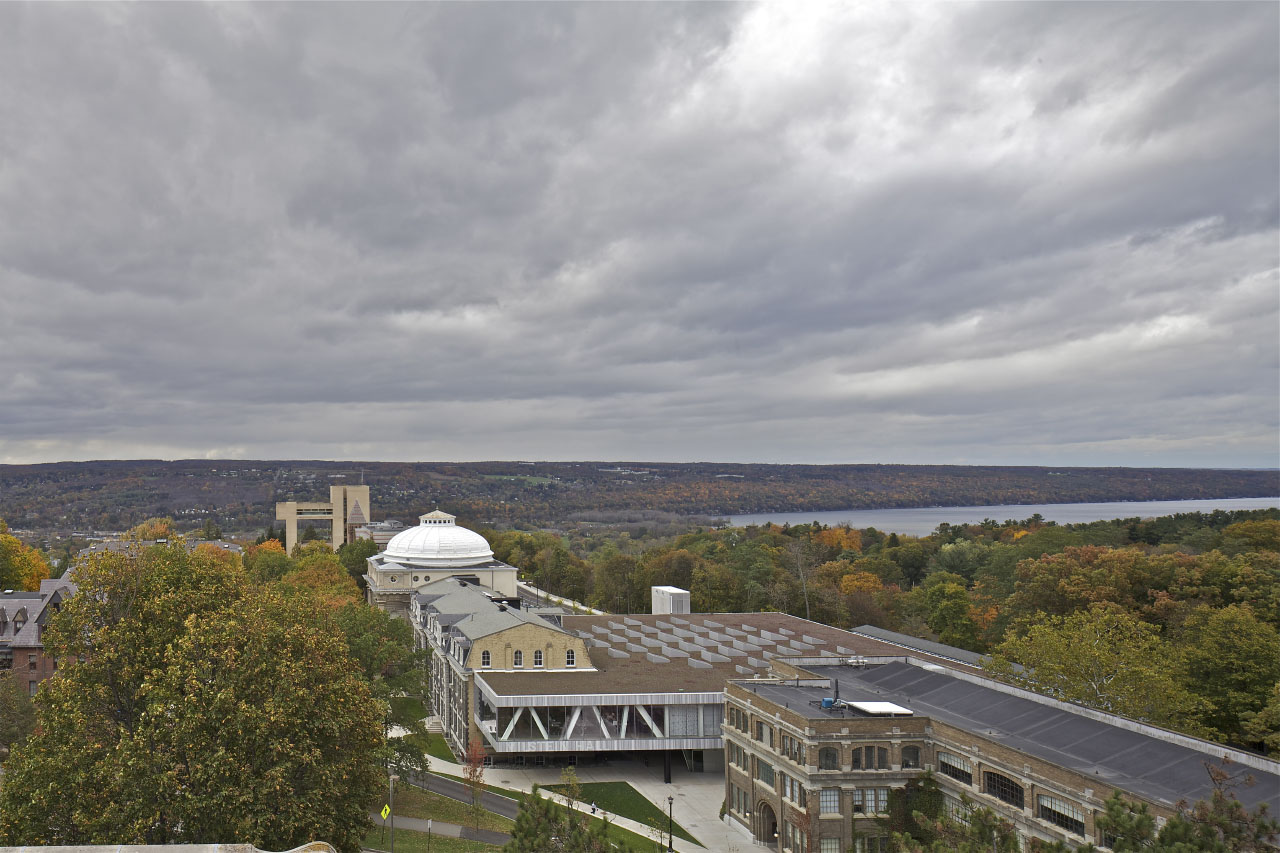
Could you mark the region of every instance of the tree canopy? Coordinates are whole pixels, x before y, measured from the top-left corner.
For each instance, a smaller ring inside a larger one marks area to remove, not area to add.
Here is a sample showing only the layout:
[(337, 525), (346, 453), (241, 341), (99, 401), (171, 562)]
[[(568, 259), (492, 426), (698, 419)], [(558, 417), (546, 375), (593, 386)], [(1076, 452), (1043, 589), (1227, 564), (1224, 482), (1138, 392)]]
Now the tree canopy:
[(0, 842), (11, 844), (242, 842), (271, 850), (324, 839), (344, 851), (355, 851), (369, 823), (368, 811), (382, 789), (385, 709), (374, 699), (333, 618), (306, 600), (252, 586), (242, 567), (200, 549), (189, 555), (181, 546), (158, 546), (133, 554), (100, 554), (76, 571), (79, 590), (50, 621), (45, 633), (46, 649), (60, 661), (59, 675), (44, 682), (36, 698), (38, 731), (12, 752), (0, 794)]

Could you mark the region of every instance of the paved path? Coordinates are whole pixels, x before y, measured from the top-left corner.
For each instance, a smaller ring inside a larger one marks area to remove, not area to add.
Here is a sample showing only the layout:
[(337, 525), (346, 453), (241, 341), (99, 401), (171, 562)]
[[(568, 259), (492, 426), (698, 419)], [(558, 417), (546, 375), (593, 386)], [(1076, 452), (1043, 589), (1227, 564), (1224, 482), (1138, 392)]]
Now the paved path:
[[(473, 840), (495, 845), (505, 845), (510, 839), (510, 835), (502, 832), (474, 828), (433, 820), (430, 831), (434, 835)], [(396, 828), (426, 833), (428, 829), (428, 821), (420, 819), (396, 815), (394, 819)], [(370, 815), (378, 826), (382, 826), (383, 822), (380, 814)], [(385, 824), (390, 829), (390, 820)]]
[[(668, 806), (667, 797), (673, 797), (673, 819), (706, 847), (701, 847), (678, 837), (673, 840), (674, 849), (683, 853), (744, 853), (755, 848), (746, 831), (727, 824), (719, 818), (719, 810), (724, 798), (725, 783), (723, 773), (692, 773), (677, 763), (672, 770), (672, 784), (664, 783), (661, 763), (656, 761), (650, 767), (637, 760), (616, 760), (605, 766), (577, 766), (576, 771), (580, 782), (626, 781), (665, 815)], [(535, 783), (542, 787), (559, 784), (561, 770), (554, 768), (492, 768), (485, 769), (484, 784), (519, 791), (529, 791)], [(461, 783), (434, 776), (435, 781), (425, 780), (433, 791), (469, 803), (470, 791)], [(625, 817), (598, 810), (599, 815), (646, 838), (656, 838), (653, 828)], [(430, 760), (433, 772), (461, 778), (463, 767), (433, 756)], [(463, 797), (453, 796), (441, 788), (461, 789)], [(486, 797), (512, 804), (511, 799), (487, 793)], [(578, 810), (590, 814), (590, 802), (579, 805)]]
[[(432, 774), (405, 773), (406, 780), (421, 788), (466, 803), (471, 803), (471, 790), (464, 782)], [(481, 794), (481, 803), (487, 811), (514, 820), (518, 811), (519, 804), (516, 800), (484, 790)], [(432, 767), (442, 763), (437, 759), (432, 759)]]

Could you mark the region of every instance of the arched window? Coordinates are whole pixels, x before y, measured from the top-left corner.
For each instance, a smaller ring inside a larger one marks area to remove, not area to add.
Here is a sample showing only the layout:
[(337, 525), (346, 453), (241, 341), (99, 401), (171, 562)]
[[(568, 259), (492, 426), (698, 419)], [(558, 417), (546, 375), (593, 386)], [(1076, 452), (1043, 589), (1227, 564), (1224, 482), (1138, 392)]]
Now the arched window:
[(542, 667), (544, 659), (542, 650), (535, 650), (533, 653), (533, 667)]
[(1025, 803), (1024, 789), (1018, 782), (1002, 774), (986, 771), (983, 774), (983, 792), (997, 798), (1018, 808), (1023, 808)]
[(516, 668), (521, 668), (523, 665), (523, 652), (519, 650), (514, 652), (513, 661), (513, 666)]
[(901, 756), (901, 766), (905, 769), (916, 769), (920, 768), (920, 748), (917, 746), (903, 746)]
[(819, 750), (819, 770), (839, 770), (839, 750), (833, 747), (824, 747)]
[(576, 654), (574, 649), (570, 649), (566, 650), (565, 659), (565, 667), (576, 667)]
[(491, 652), (487, 650), (483, 650), (481, 654), (481, 666), (486, 668), (491, 666)]

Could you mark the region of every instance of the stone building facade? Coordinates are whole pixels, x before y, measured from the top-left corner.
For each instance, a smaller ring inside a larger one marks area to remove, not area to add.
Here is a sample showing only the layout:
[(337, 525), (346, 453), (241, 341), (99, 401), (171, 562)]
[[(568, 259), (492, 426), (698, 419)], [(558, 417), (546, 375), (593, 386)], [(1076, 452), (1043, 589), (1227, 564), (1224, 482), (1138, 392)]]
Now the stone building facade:
[(1159, 821), (1172, 816), (1179, 802), (1206, 799), (1213, 789), (1205, 764), (1222, 764), (1234, 777), (1252, 776), (1257, 784), (1236, 792), (1250, 807), (1265, 801), (1273, 812), (1280, 804), (1280, 764), (1201, 740), (1039, 696), (956, 669), (945, 668), (907, 656), (843, 660), (830, 657), (776, 661), (771, 678), (729, 682), (725, 703), (726, 813), (762, 845), (785, 851), (835, 853), (888, 850), (888, 831), (877, 819), (885, 815), (892, 791), (931, 771), (942, 793), (946, 812), (962, 821), (972, 806), (984, 806), (1014, 824), (1022, 838), (1108, 846), (1095, 822), (1113, 791), (1146, 804)]

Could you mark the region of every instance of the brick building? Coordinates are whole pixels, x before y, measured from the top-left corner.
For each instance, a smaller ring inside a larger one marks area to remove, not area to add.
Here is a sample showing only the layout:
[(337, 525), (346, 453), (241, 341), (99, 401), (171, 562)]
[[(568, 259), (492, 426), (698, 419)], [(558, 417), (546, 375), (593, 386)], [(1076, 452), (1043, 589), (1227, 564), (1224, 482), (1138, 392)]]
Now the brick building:
[(888, 831), (876, 820), (886, 812), (892, 790), (931, 770), (943, 794), (946, 811), (962, 821), (970, 803), (986, 807), (1013, 823), (1022, 837), (1108, 846), (1094, 821), (1113, 791), (1146, 803), (1160, 822), (1172, 815), (1179, 804), (1209, 798), (1213, 789), (1206, 765), (1223, 766), (1238, 784), (1251, 776), (1255, 785), (1238, 787), (1234, 793), (1249, 809), (1266, 802), (1273, 813), (1280, 807), (1280, 763), (1205, 741), (1052, 699), (996, 682), (962, 666), (943, 666), (909, 655), (859, 658), (813, 657), (775, 660), (769, 678), (730, 681), (725, 694), (726, 812), (760, 844), (784, 851), (835, 853), (888, 850)]
[(76, 589), (74, 584), (64, 579), (44, 579), (39, 590), (34, 592), (7, 590), (0, 592), (0, 670), (11, 670), (20, 685), (34, 695), (40, 682), (52, 675), (56, 668), (55, 660), (44, 652), (43, 631), (49, 618)]

